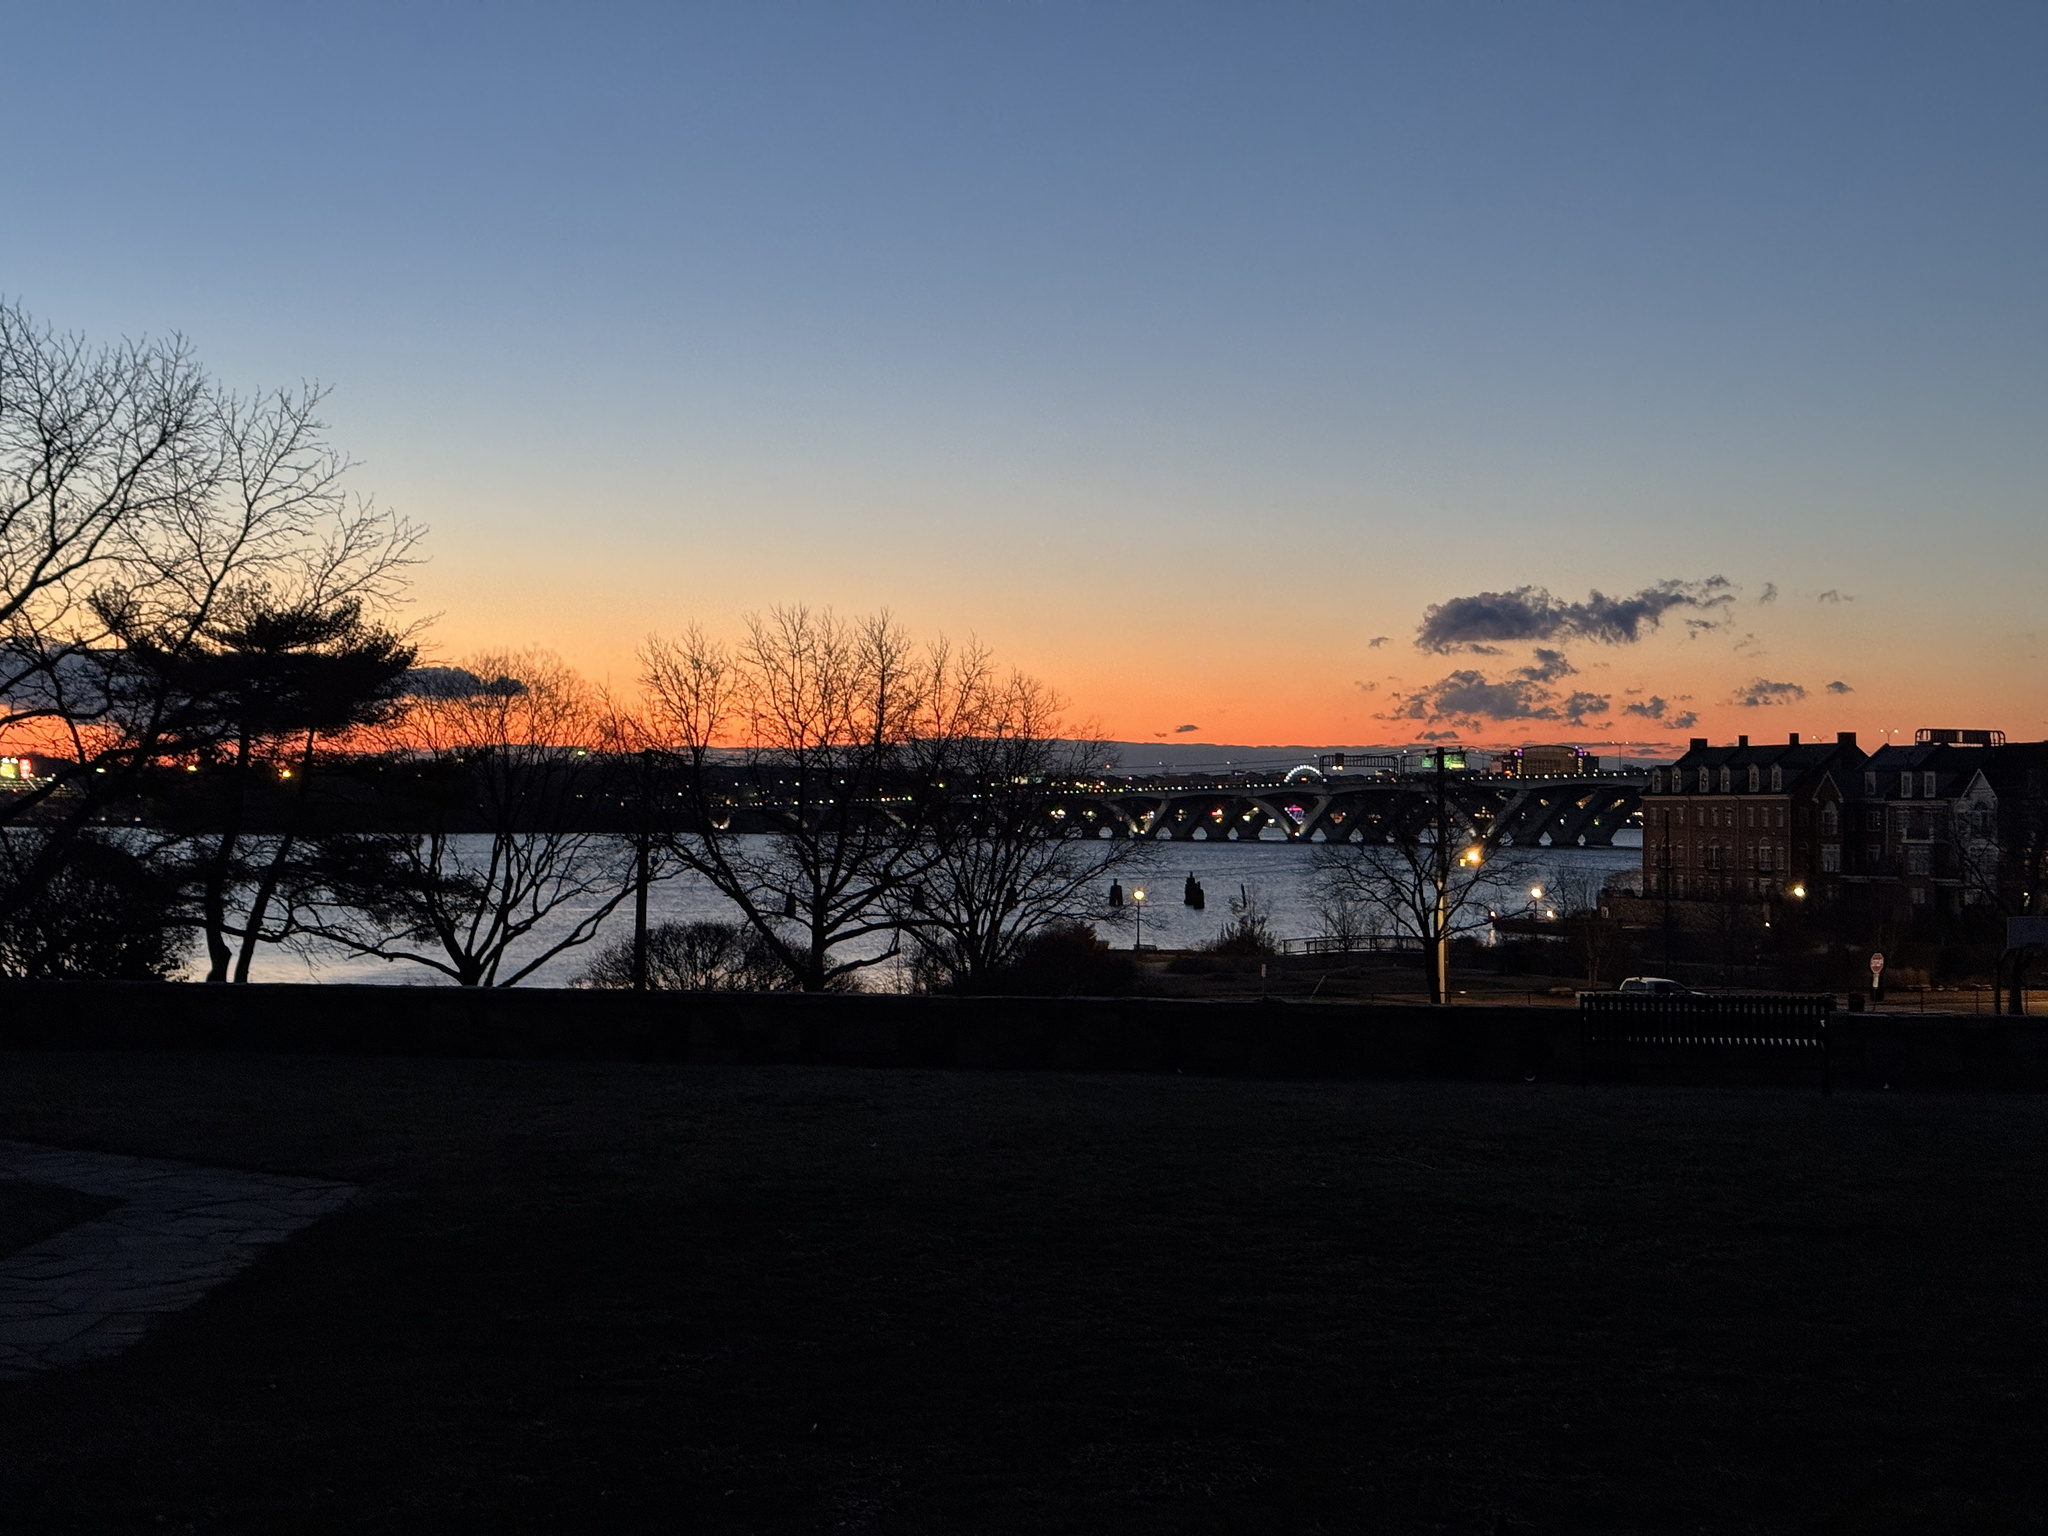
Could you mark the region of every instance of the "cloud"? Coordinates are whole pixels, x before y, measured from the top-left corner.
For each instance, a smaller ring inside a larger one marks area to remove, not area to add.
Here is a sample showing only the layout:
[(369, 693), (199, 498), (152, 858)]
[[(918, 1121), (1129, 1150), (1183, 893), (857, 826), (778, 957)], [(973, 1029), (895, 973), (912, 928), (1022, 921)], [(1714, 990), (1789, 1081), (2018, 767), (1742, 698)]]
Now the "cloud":
[(1561, 651), (1539, 648), (1534, 651), (1535, 665), (1520, 669), (1518, 674), (1522, 679), (1533, 682), (1550, 682), (1562, 677), (1573, 675), (1578, 671)]
[(526, 692), (526, 685), (510, 677), (499, 677), (488, 681), (466, 668), (447, 666), (425, 666), (411, 668), (405, 675), (402, 692), (409, 696), (435, 698), (514, 697)]
[(1758, 596), (1757, 601), (1759, 605), (1767, 605), (1775, 602), (1779, 594), (1777, 586), (1774, 582), (1767, 582), (1763, 590)]
[(1670, 723), (1674, 729), (1689, 729), (1695, 726), (1698, 720), (1697, 714), (1691, 711), (1687, 711), (1674, 717)]
[(1817, 601), (1826, 604), (1836, 604), (1855, 601), (1854, 596), (1835, 589), (1829, 589), (1818, 594)]
[(1732, 702), (1746, 708), (1764, 707), (1797, 702), (1806, 698), (1808, 692), (1803, 686), (1793, 682), (1772, 681), (1760, 678), (1737, 690)]
[(1379, 648), (1388, 642), (1390, 637), (1383, 635), (1371, 638), (1368, 642), (1368, 648)]
[(1362, 692), (1369, 693), (1376, 692), (1379, 686), (1377, 681), (1356, 680), (1354, 685)]
[(1200, 730), (1199, 726), (1195, 724), (1183, 724), (1175, 727), (1175, 734), (1193, 733)]
[(1623, 713), (1651, 720), (1663, 720), (1667, 710), (1667, 701), (1660, 696), (1652, 695), (1647, 701), (1628, 704), (1623, 707)]
[(1734, 603), (1733, 586), (1722, 576), (1696, 581), (1665, 580), (1627, 596), (1610, 597), (1594, 589), (1583, 602), (1568, 602), (1535, 585), (1456, 598), (1426, 608), (1415, 642), (1420, 650), (1439, 653), (1477, 649), (1487, 644), (1582, 638), (1606, 644), (1630, 644), (1661, 624), (1664, 615), (1675, 608), (1712, 612)]
[(1826, 692), (1833, 695), (1845, 695), (1854, 691), (1853, 687), (1845, 681), (1835, 680), (1826, 684)]
[(1515, 677), (1495, 681), (1474, 669), (1460, 669), (1412, 693), (1392, 695), (1389, 709), (1377, 718), (1453, 723), (1476, 731), (1484, 721), (1543, 720), (1584, 724), (1588, 717), (1607, 713), (1612, 706), (1608, 696), (1580, 691), (1561, 698), (1544, 678), (1527, 675), (1541, 670), (1534, 667)]

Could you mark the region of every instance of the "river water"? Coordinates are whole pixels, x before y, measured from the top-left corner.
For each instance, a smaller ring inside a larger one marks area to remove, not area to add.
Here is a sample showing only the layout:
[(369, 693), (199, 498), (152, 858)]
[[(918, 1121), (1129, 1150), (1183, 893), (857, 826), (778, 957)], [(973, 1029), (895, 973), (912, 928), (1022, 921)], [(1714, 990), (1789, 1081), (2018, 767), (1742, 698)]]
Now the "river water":
[[(1143, 887), (1143, 943), (1166, 949), (1192, 948), (1213, 939), (1231, 918), (1230, 899), (1243, 892), (1257, 898), (1278, 938), (1308, 937), (1322, 931), (1311, 886), (1313, 847), (1276, 838), (1252, 843), (1156, 843), (1141, 868), (1127, 866), (1116, 875), (1127, 892)], [(1611, 848), (1507, 849), (1495, 855), (1501, 909), (1522, 912), (1539, 905), (1527, 895), (1531, 886), (1555, 886), (1560, 879), (1581, 871), (1599, 878), (1641, 866), (1640, 832), (1625, 828)], [(302, 952), (267, 944), (252, 963), (252, 981), (453, 985), (447, 978), (418, 964), (367, 958), (324, 947)], [(736, 919), (736, 910), (699, 876), (684, 874), (654, 885), (649, 900), (649, 923)], [(522, 985), (567, 986), (576, 980), (597, 948), (632, 936), (632, 904), (630, 897), (606, 918), (594, 943), (565, 951), (536, 970)], [(506, 975), (570, 928), (589, 906), (558, 910), (513, 951)], [(1183, 904), (1184, 881), (1190, 873), (1205, 888), (1206, 909), (1197, 912)], [(1135, 924), (1128, 915), (1121, 925), (1099, 929), (1113, 944), (1135, 943)], [(881, 954), (887, 940), (877, 937), (848, 949), (849, 954)], [(891, 985), (885, 965), (868, 974), (879, 987)], [(194, 979), (203, 976), (203, 962), (188, 967)]]

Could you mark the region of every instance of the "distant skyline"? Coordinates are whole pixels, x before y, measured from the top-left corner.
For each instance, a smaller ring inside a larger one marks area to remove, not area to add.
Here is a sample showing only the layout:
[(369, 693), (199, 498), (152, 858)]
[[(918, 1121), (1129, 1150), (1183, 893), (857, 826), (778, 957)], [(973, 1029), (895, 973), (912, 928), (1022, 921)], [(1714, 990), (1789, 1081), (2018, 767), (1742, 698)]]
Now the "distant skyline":
[(597, 679), (629, 684), (642, 637), (789, 601), (896, 613), (914, 633), (975, 634), (1070, 697), (1074, 722), (1127, 742), (1575, 741), (1640, 756), (1686, 739), (1981, 726), (2048, 737), (2048, 291), (2048, 8), (2034, 5), (1111, 6), (117, 6), (12, 10), (9, 153), (0, 159), (0, 293), (92, 339), (183, 331), (212, 370), (241, 388), (323, 380), (335, 441), (363, 462), (356, 485), (432, 528), (416, 595), (435, 656), (542, 643)]

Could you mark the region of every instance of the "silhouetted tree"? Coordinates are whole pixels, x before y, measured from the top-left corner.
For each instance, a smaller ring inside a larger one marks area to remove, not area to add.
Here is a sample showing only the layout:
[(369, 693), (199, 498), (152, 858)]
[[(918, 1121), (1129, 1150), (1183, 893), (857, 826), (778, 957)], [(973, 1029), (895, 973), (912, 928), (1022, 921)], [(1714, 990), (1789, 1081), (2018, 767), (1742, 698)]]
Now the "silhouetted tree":
[[(898, 952), (896, 902), (924, 878), (932, 864), (935, 795), (957, 758), (961, 681), (943, 644), (919, 653), (887, 614), (851, 621), (796, 605), (749, 618), (744, 639), (730, 647), (693, 628), (677, 640), (652, 639), (642, 652), (646, 715), (634, 724), (636, 743), (660, 748), (680, 785), (662, 841), (682, 865), (701, 874), (729, 900), (808, 991), (826, 990)], [(849, 955), (846, 946), (884, 934), (892, 940), (886, 951)]]
[[(280, 942), (302, 930), (292, 902), (278, 904), (284, 920), (271, 927), (273, 905), (287, 888), (305, 883), (301, 843), (314, 784), (319, 742), (387, 721), (398, 706), (398, 690), (417, 653), (399, 635), (364, 621), (360, 601), (348, 598), (326, 607), (278, 603), (261, 590), (233, 593), (191, 643), (163, 654), (145, 643), (131, 651), (131, 665), (158, 672), (169, 695), (181, 697), (185, 739), (195, 749), (181, 811), (203, 827), (187, 843), (189, 873), (196, 890), (211, 982), (246, 980), (259, 942)], [(268, 836), (251, 836), (248, 822), (255, 810), (267, 812)]]
[(589, 941), (631, 889), (631, 849), (625, 840), (592, 830), (591, 806), (604, 781), (605, 759), (594, 750), (603, 729), (598, 701), (578, 676), (549, 652), (478, 655), (409, 706), (380, 735), (393, 754), (393, 774), (410, 776), (413, 829), (348, 849), (349, 861), (326, 872), (327, 897), (339, 910), (318, 926), (319, 935), (354, 952), (432, 969), (465, 986), (512, 986), (559, 954)]
[(1429, 774), (1414, 784), (1406, 802), (1363, 832), (1364, 840), (1316, 845), (1312, 877), (1322, 907), (1372, 913), (1376, 932), (1419, 940), (1425, 952), (1428, 996), (1432, 1004), (1448, 1001), (1449, 948), (1453, 937), (1485, 928), (1490, 920), (1489, 898), (1512, 878), (1513, 859), (1460, 819), (1448, 793), (1446, 768), (1440, 752)]
[(1105, 894), (1113, 870), (1148, 859), (1152, 847), (1143, 841), (1070, 838), (1055, 813), (1060, 792), (1080, 775), (1096, 748), (1090, 742), (1061, 739), (1060, 700), (1049, 688), (1019, 673), (999, 674), (980, 649), (971, 647), (939, 674), (953, 701), (933, 761), (923, 770), (938, 777), (926, 824), (928, 851), (919, 880), (895, 891), (888, 904), (917, 951), (916, 972), (927, 986), (964, 993), (987, 992), (1012, 972), (1035, 936), (1049, 929), (1114, 919)]
[(317, 387), (242, 398), (210, 380), (180, 338), (97, 349), (37, 324), (18, 305), (0, 304), (0, 701), (0, 741), (34, 751), (55, 770), (44, 784), (0, 802), (0, 826), (38, 825), (35, 852), (0, 890), (0, 916), (34, 902), (62, 867), (70, 846), (112, 803), (131, 794), (145, 769), (194, 750), (192, 703), (157, 668), (134, 665), (138, 653), (184, 654), (237, 591), (264, 589), (277, 603), (323, 611), (347, 600), (373, 606), (398, 595), (420, 532), (401, 519), (346, 495), (347, 461), (324, 442)]

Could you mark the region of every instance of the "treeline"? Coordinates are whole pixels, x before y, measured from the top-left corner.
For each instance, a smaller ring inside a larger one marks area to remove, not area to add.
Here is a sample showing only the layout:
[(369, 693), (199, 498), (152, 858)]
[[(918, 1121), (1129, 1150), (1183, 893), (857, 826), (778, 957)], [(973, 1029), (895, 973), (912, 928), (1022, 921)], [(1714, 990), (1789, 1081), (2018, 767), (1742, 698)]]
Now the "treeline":
[(757, 617), (733, 645), (694, 631), (646, 646), (640, 697), (611, 698), (541, 650), (479, 654), (455, 666), (422, 666), (422, 634), (397, 619), (422, 530), (347, 490), (348, 461), (325, 440), (316, 388), (241, 398), (208, 377), (179, 339), (94, 348), (0, 304), (0, 693), (6, 751), (32, 753), (40, 774), (0, 801), (0, 973), (17, 976), (161, 976), (199, 947), (209, 981), (246, 981), (263, 946), (322, 946), (427, 968), (464, 985), (510, 985), (593, 936), (621, 905), (686, 870), (712, 885), (733, 910), (719, 957), (697, 954), (718, 936), (635, 931), (627, 982), (686, 976), (818, 990), (852, 985), (865, 967), (900, 958), (924, 985), (989, 988), (1099, 911), (1112, 866), (1137, 854), (1134, 845), (1061, 840), (1046, 797), (1088, 754), (1066, 737), (1057, 697), (977, 647), (915, 642), (886, 615), (851, 620), (795, 606)]

